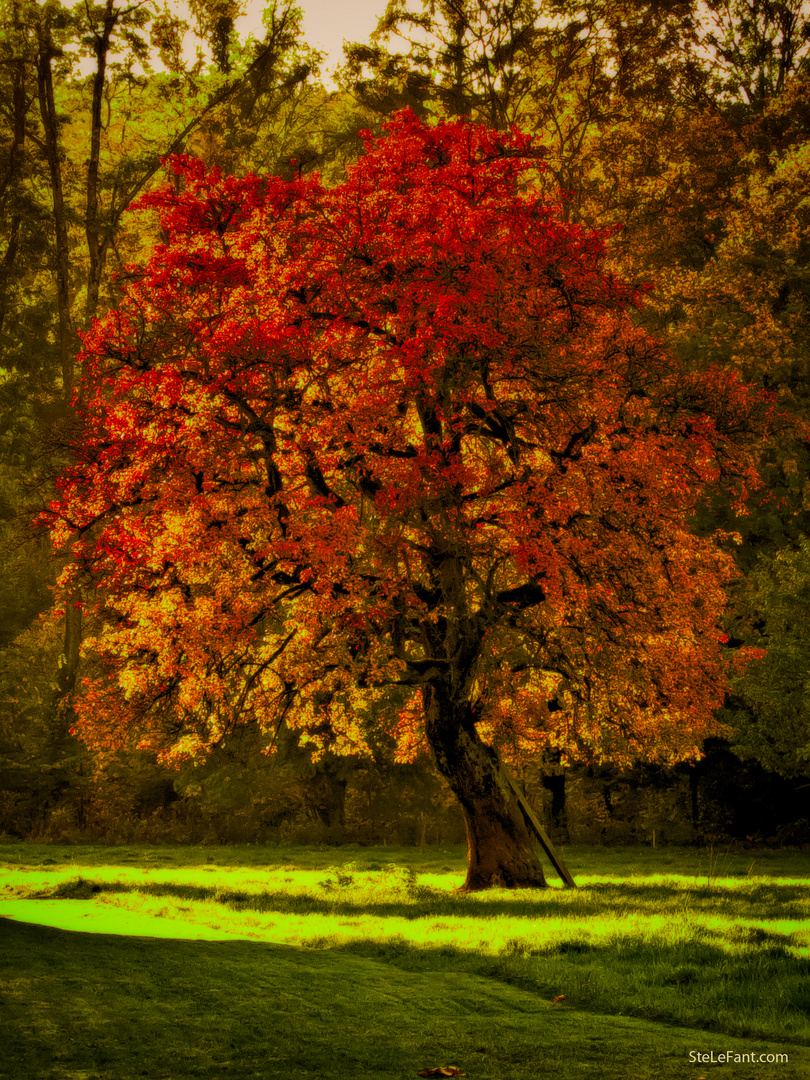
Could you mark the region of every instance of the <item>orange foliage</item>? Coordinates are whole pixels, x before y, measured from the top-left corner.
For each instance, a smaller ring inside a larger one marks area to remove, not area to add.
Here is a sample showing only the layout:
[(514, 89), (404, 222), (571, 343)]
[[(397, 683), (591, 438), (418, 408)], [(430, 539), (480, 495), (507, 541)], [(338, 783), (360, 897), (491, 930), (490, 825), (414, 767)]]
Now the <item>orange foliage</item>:
[(407, 112), (398, 114), (339, 185), (327, 191), (318, 179), (226, 178), (185, 157), (172, 162), (178, 181), (141, 201), (159, 212), (165, 239), (145, 267), (131, 267), (124, 300), (85, 339), (84, 434), (51, 510), (54, 538), (74, 551), (64, 588), (78, 577), (95, 586), (97, 634), (87, 647), (97, 659), (76, 703), (79, 732), (99, 749), (135, 744), (157, 749), (168, 762), (203, 753), (245, 722), (272, 733), (282, 719), (303, 730), (314, 751), (367, 752), (367, 724), (384, 723), (398, 735), (402, 760), (414, 755), (423, 737), (422, 692), (430, 686), (469, 706), (482, 736), (516, 757), (550, 748), (599, 759), (694, 757), (726, 690), (718, 620), (733, 567), (722, 536), (694, 536), (687, 523), (707, 485), (724, 482), (742, 499), (756, 479), (752, 450), (769, 404), (720, 369), (688, 372), (630, 318), (639, 297), (604, 271), (601, 235), (562, 221), (534, 190), (540, 160), (529, 139), (458, 121), (427, 128)]

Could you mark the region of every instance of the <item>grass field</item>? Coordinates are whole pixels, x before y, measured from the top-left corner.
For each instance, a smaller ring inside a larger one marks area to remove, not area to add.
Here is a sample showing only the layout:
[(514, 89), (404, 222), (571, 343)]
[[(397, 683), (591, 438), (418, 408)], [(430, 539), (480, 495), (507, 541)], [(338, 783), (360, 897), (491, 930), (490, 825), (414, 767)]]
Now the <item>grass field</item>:
[(463, 879), (464, 853), (461, 848), (131, 848), (0, 844), (0, 1075), (19, 1080), (125, 1080), (145, 1076), (159, 1080), (323, 1077), (337, 1080), (414, 1077), (420, 1069), (455, 1064), (473, 1080), (702, 1078), (715, 1075), (742, 1080), (798, 1080), (810, 1075), (810, 855), (797, 852), (740, 853), (670, 849), (573, 849), (564, 853), (579, 888), (457, 895), (453, 891)]

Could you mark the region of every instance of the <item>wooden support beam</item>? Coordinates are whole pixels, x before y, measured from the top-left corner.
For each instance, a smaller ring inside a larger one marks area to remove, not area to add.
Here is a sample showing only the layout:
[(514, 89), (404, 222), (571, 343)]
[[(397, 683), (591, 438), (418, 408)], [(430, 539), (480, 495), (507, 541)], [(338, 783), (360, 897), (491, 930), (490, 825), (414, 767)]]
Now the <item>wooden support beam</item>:
[(547, 856), (566, 887), (576, 888), (575, 881), (555, 849), (551, 840), (509, 771), (501, 760), (500, 768), (508, 781), (516, 797), (527, 824), (534, 833)]

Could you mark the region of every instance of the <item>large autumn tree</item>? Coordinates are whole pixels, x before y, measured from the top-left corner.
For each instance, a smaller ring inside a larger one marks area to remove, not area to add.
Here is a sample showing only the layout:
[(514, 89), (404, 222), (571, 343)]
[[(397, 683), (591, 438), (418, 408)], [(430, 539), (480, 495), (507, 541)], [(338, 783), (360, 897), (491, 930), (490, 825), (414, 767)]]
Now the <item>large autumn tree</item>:
[(603, 270), (604, 238), (567, 222), (535, 192), (541, 155), (525, 135), (498, 133), (462, 120), (427, 127), (407, 111), (396, 115), (341, 183), (327, 190), (318, 179), (224, 178), (188, 157), (173, 160), (175, 181), (142, 201), (159, 212), (163, 239), (146, 266), (129, 268), (123, 302), (85, 337), (85, 375), (77, 406), (84, 427), (50, 515), (57, 547), (72, 545), (73, 560), (61, 583), (69, 597), (81, 578), (97, 627), (86, 679), (76, 702), (79, 733), (100, 751), (132, 744), (155, 749), (168, 762), (203, 754), (247, 724), (265, 730), (268, 747), (279, 723), (289, 724), (318, 752), (363, 753), (371, 724), (395, 733), (403, 760), (425, 743), (463, 809), (470, 843), (466, 889), (545, 884), (522, 808), (500, 760), (552, 749), (593, 760), (678, 760), (696, 756), (726, 689), (717, 621), (732, 568), (724, 536), (693, 536), (688, 520), (708, 485), (727, 484), (741, 497), (756, 478), (750, 460), (768, 405), (727, 373), (684, 371), (631, 317), (638, 298)]

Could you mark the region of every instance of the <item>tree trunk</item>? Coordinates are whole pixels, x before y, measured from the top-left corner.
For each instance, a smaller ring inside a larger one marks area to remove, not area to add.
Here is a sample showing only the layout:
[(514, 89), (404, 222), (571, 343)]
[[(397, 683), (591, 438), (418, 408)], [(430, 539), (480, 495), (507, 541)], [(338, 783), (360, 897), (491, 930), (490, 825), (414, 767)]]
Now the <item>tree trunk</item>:
[(102, 124), (102, 110), (106, 80), (106, 67), (113, 33), (117, 24), (120, 12), (115, 9), (111, 0), (107, 0), (101, 31), (97, 31), (91, 26), (93, 37), (93, 48), (96, 55), (97, 64), (93, 79), (93, 89), (91, 109), (91, 132), (90, 155), (87, 161), (85, 231), (89, 260), (89, 266), (85, 307), (85, 326), (89, 328), (98, 311), (101, 280), (103, 275), (109, 236), (102, 237), (99, 228), (99, 177)]
[(326, 759), (313, 766), (312, 774), (302, 779), (307, 806), (323, 825), (329, 828), (342, 828), (345, 824), (345, 805), (347, 782), (339, 773), (340, 766)]
[(55, 105), (51, 64), (55, 53), (48, 24), (40, 25), (37, 62), (38, 92), (47, 160), (49, 165), (55, 234), (57, 302), (59, 322), (58, 341), (64, 399), (69, 402), (72, 395), (74, 376), (74, 350), (75, 342), (72, 329), (68, 231), (60, 160), (58, 118)]
[(54, 706), (66, 701), (70, 709), (70, 699), (74, 691), (80, 662), (80, 649), (82, 641), (82, 609), (79, 605), (82, 598), (81, 590), (76, 590), (67, 601), (64, 619), (64, 649), (56, 676), (56, 686), (53, 697)]
[(469, 892), (494, 887), (509, 888), (546, 887), (546, 880), (533, 841), (511, 784), (501, 771), (497, 753), (483, 742), (475, 729), (473, 712), (468, 702), (457, 704), (440, 687), (428, 686), (424, 691), (427, 738), (437, 767), (458, 799), (464, 813), (468, 843), (468, 872), (460, 891)]
[(553, 826), (568, 840), (566, 789), (566, 773), (552, 773), (543, 777), (543, 787), (551, 793), (552, 800), (551, 805), (551, 819)]
[(77, 590), (71, 596), (66, 608), (64, 630), (64, 657), (57, 680), (60, 685), (60, 698), (74, 692), (80, 660), (80, 651), (82, 640), (82, 609), (79, 605), (82, 599), (81, 590)]
[(12, 121), (13, 134), (12, 143), (7, 156), (8, 166), (0, 184), (0, 217), (9, 220), (8, 240), (6, 251), (0, 264), (0, 334), (8, 312), (10, 285), (18, 252), (22, 215), (16, 210), (9, 215), (7, 204), (17, 205), (17, 189), (25, 160), (26, 123), (28, 108), (26, 89), (26, 62), (20, 58), (13, 64)]

